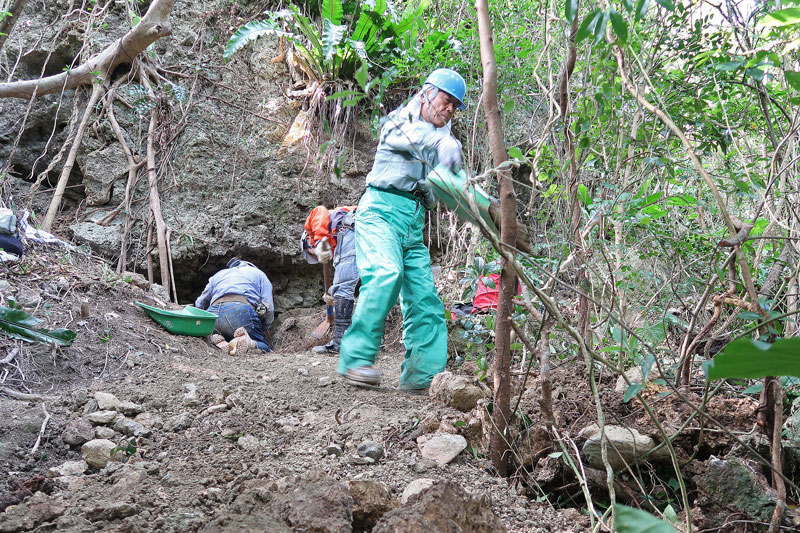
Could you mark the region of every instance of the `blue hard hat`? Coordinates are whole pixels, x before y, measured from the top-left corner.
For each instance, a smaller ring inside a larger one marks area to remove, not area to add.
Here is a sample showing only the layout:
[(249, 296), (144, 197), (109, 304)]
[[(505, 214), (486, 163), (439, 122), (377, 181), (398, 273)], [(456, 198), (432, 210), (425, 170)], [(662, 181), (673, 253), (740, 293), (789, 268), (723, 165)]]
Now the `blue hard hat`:
[(466, 83), (463, 77), (457, 72), (451, 69), (445, 68), (440, 68), (433, 71), (425, 80), (425, 84), (430, 84), (448, 93), (459, 101), (459, 110), (467, 108), (463, 102), (466, 91)]

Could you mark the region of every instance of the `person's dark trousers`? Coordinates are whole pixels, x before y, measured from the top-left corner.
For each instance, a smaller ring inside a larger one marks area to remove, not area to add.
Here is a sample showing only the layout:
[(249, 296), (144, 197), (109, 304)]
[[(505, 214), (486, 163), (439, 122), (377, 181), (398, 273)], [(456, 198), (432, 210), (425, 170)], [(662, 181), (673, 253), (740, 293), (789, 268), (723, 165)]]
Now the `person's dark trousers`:
[(229, 342), (233, 337), (235, 330), (240, 327), (244, 327), (250, 337), (256, 344), (256, 348), (265, 351), (271, 351), (267, 343), (264, 332), (261, 327), (261, 322), (255, 310), (251, 305), (240, 302), (222, 302), (224, 303), (212, 304), (207, 311), (219, 315), (215, 322), (214, 332), (220, 334)]
[(316, 353), (338, 353), (341, 339), (351, 323), (354, 303), (354, 300), (335, 297), (334, 302), (335, 315), (334, 316), (334, 332), (332, 340), (325, 345), (313, 347), (312, 351)]

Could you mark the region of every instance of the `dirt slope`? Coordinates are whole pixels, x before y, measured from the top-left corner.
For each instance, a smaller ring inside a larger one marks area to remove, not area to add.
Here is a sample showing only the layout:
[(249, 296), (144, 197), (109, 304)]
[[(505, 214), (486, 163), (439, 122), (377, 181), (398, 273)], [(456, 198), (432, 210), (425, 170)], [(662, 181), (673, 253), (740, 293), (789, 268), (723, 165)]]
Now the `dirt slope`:
[[(27, 496), (24, 502), (0, 514), (0, 531), (46, 530), (95, 531), (291, 530), (330, 531), (370, 530), (373, 522), (348, 522), (364, 503), (353, 482), (376, 481), (367, 488), (386, 491), (383, 511), (397, 506), (402, 513), (401, 494), (411, 482), (420, 478), (453, 481), (477, 499), (471, 505), (443, 501), (434, 511), (490, 508), (509, 531), (584, 531), (589, 521), (575, 510), (557, 510), (519, 495), (516, 488), (489, 474), (486, 460), (465, 450), (444, 467), (422, 459), (417, 441), (426, 420), (459, 419), (464, 414), (432, 402), (428, 396), (411, 395), (394, 390), (403, 353), (394, 349), (379, 355), (385, 383), (378, 389), (353, 388), (341, 382), (336, 374), (336, 358), (298, 350), (322, 315), (317, 311), (296, 311), (278, 323), (273, 343), (281, 351), (230, 357), (198, 338), (170, 336), (132, 303), (154, 297), (153, 290), (113, 276), (98, 261), (76, 254), (41, 249), (3, 274), (3, 306), (12, 298), (26, 305), (50, 327), (70, 327), (79, 334), (74, 346), (56, 351), (44, 345), (21, 345), (13, 366), (4, 366), (4, 387), (43, 395), (43, 401), (19, 401), (0, 394), (0, 468), (3, 472), (0, 493), (6, 505)], [(126, 462), (123, 450), (106, 466), (52, 479), (37, 478), (51, 467), (81, 459), (81, 439), (107, 436), (114, 444), (131, 439), (120, 432), (145, 433)], [(125, 406), (113, 408), (141, 424), (127, 427), (117, 422), (98, 423), (97, 391), (111, 394)], [(373, 464), (355, 450), (365, 441), (377, 443), (385, 455)], [(50, 416), (38, 452), (29, 454), (44, 418), (42, 402)], [(0, 353), (7, 353), (15, 343), (0, 335)], [(89, 302), (89, 316), (80, 317), (80, 302)], [(334, 520), (340, 510), (344, 520)]]

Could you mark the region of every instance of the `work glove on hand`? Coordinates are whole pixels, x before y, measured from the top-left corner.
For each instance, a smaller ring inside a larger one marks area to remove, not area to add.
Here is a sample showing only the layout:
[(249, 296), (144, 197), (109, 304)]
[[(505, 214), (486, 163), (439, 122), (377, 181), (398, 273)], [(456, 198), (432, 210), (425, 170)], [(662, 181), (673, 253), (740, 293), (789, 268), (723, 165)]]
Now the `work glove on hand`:
[(269, 313), (270, 309), (269, 305), (263, 302), (261, 302), (256, 306), (255, 310), (259, 317), (263, 317), (267, 315)]
[(445, 165), (455, 172), (461, 169), (462, 164), (461, 149), (460, 143), (451, 135), (447, 135), (442, 137), (436, 145), (438, 160), (439, 164)]
[(330, 245), (326, 236), (315, 246), (314, 252), (318, 260), (322, 263), (326, 263), (330, 262), (332, 258), (332, 254)]
[(327, 306), (332, 306), (334, 303), (334, 297), (326, 293), (326, 294), (323, 295), (323, 299), (325, 302)]

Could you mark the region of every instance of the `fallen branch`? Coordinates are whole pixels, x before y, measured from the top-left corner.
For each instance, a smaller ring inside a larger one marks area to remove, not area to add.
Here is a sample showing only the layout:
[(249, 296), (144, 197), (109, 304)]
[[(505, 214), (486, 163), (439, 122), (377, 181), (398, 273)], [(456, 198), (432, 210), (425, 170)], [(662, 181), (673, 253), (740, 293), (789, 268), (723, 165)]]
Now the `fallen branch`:
[(34, 445), (29, 454), (32, 455), (37, 451), (40, 445), (41, 441), (46, 429), (48, 423), (51, 417), (47, 410), (44, 401), (42, 404), (42, 409), (45, 415), (45, 418), (40, 429), (37, 439)]
[(0, 97), (30, 98), (58, 92), (94, 82), (98, 76), (105, 80), (109, 79), (115, 68), (124, 63), (130, 63), (153, 42), (172, 33), (168, 18), (176, 0), (154, 0), (146, 13), (138, 23), (122, 37), (77, 67), (55, 75), (37, 79), (17, 81), (0, 84)]
[(5, 364), (10, 364), (17, 355), (19, 352), (19, 348), (15, 347), (1, 360), (0, 361), (0, 365)]
[(15, 399), (25, 401), (42, 401), (42, 396), (34, 394), (30, 394), (24, 393), (5, 387), (0, 387), (0, 392), (5, 394)]

